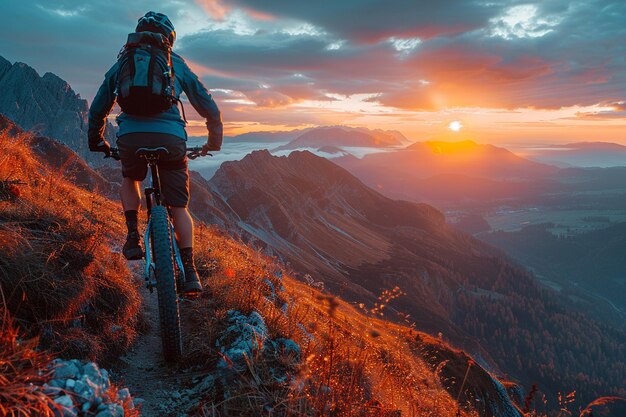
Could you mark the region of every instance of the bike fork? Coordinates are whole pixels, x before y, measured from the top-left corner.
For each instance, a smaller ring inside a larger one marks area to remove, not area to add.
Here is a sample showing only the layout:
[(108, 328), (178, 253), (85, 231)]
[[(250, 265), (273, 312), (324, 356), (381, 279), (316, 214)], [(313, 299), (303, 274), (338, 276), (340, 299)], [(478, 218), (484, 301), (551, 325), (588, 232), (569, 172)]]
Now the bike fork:
[(155, 274), (155, 265), (152, 261), (152, 252), (150, 236), (151, 230), (151, 220), (152, 219), (148, 218), (144, 238), (145, 251), (146, 255), (145, 260), (145, 276), (146, 286), (151, 293), (152, 293), (156, 285), (155, 281), (151, 279)]

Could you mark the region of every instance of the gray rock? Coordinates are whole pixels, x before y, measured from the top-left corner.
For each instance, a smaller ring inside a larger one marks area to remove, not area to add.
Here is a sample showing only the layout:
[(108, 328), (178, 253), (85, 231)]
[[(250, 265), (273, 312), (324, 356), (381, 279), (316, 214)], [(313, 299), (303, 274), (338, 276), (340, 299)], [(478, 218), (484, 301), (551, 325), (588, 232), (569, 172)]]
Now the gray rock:
[(72, 399), (69, 395), (65, 395), (60, 397), (59, 397), (54, 400), (55, 403), (67, 408), (73, 408), (74, 404)]
[(87, 384), (81, 380), (77, 380), (79, 381), (75, 381), (75, 383), (73, 389), (74, 392), (80, 395), (87, 389), (90, 387)]
[(121, 405), (117, 404), (109, 404), (105, 410), (101, 411), (96, 414), (96, 417), (124, 417), (124, 411)]
[(62, 389), (58, 387), (52, 387), (47, 384), (44, 384), (42, 388), (42, 392), (46, 395), (51, 396), (49, 397), (54, 397), (55, 395), (59, 395)]
[(98, 367), (95, 363), (91, 362), (89, 362), (83, 366), (83, 374), (87, 376), (90, 380), (94, 381), (100, 380), (102, 376)]
[(65, 380), (61, 379), (54, 379), (50, 381), (49, 380), (48, 386), (54, 388), (58, 388), (63, 389), (67, 386), (64, 384), (66, 384)]
[(88, 401), (82, 405), (81, 409), (83, 413), (87, 413), (92, 407), (92, 403)]
[(117, 399), (122, 403), (127, 402), (128, 406), (132, 409), (136, 408), (135, 407), (135, 402), (132, 397), (128, 389), (127, 388), (123, 388), (118, 391), (117, 395)]
[(78, 367), (71, 361), (54, 360), (53, 364), (54, 368), (54, 379), (62, 379), (75, 378), (81, 375)]
[(128, 388), (123, 388), (118, 391), (117, 396), (118, 399), (123, 401), (124, 400), (131, 398), (130, 392), (129, 392)]
[(78, 415), (72, 399), (69, 395), (65, 395), (54, 399), (55, 403), (63, 407), (62, 414), (63, 417), (75, 417)]
[(269, 336), (267, 327), (261, 315), (257, 312), (253, 311), (247, 316), (235, 310), (229, 310), (227, 313), (227, 322), (228, 326), (216, 342), (221, 351), (233, 364), (229, 364), (223, 357), (218, 362), (217, 367), (221, 369), (229, 368), (232, 366), (237, 370), (242, 370), (246, 367), (245, 363), (246, 359), (254, 356), (254, 352), (258, 350)]
[(65, 388), (74, 390), (72, 389), (74, 388), (76, 381), (73, 379), (67, 379), (67, 381), (65, 383)]

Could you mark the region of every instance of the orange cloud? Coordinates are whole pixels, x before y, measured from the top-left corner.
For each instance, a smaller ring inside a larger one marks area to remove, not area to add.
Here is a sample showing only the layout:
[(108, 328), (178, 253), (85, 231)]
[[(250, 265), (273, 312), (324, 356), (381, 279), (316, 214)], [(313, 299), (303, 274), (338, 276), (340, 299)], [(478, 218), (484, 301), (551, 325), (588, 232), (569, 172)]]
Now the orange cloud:
[(196, 2), (205, 12), (208, 16), (217, 20), (223, 20), (231, 9), (230, 7), (225, 5), (221, 0), (196, 0)]

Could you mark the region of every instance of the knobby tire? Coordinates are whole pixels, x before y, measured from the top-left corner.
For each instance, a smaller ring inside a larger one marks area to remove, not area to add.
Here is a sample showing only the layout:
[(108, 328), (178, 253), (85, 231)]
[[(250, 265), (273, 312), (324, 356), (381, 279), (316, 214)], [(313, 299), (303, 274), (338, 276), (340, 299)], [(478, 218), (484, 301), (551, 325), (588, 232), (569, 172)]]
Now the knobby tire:
[(163, 352), (166, 361), (173, 362), (179, 359), (182, 354), (182, 346), (178, 300), (173, 257), (172, 238), (166, 208), (162, 206), (154, 206), (151, 214), (152, 236), (152, 245), (154, 257), (160, 324)]

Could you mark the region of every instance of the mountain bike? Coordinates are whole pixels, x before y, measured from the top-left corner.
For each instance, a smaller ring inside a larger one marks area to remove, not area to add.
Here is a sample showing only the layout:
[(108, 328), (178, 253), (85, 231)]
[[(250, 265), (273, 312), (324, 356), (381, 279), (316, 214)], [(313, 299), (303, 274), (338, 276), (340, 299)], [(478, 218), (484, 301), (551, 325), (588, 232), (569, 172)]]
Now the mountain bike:
[[(160, 327), (163, 351), (166, 361), (176, 361), (182, 354), (182, 343), (179, 310), (179, 295), (185, 279), (184, 268), (176, 240), (174, 227), (169, 210), (162, 202), (158, 161), (170, 152), (165, 147), (139, 148), (136, 152), (137, 156), (145, 158), (150, 170), (150, 179), (149, 186), (144, 189), (148, 219), (144, 235), (145, 255), (145, 282), (151, 294), (156, 287), (158, 303)], [(187, 158), (192, 159), (202, 156), (213, 156), (209, 154), (202, 155), (202, 147), (187, 148)], [(120, 159), (118, 148), (111, 148), (111, 157), (116, 160)]]

